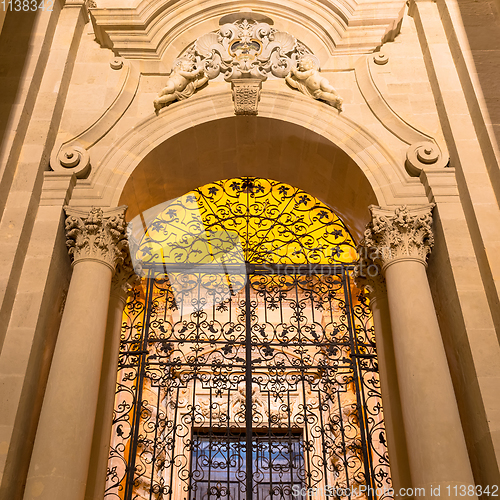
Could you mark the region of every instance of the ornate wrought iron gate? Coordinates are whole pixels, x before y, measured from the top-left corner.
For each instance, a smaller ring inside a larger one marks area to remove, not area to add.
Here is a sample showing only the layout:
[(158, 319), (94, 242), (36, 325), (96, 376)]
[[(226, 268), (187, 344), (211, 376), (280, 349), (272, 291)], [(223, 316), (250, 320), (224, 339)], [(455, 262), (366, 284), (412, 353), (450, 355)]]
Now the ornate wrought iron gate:
[(136, 256), (148, 273), (126, 306), (121, 341), (112, 441), (107, 480), (106, 500), (216, 500), (274, 500), (342, 498), (372, 499), (390, 496), (390, 482), (374, 339), (367, 299), (351, 281), (349, 264), (357, 259), (353, 240), (342, 222), (327, 206), (303, 191), (276, 181), (248, 177), (211, 183), (161, 206), (155, 213), (143, 215), (138, 233), (143, 235)]
[[(346, 497), (365, 498), (385, 497), (390, 486), (374, 341), (366, 299), (351, 283), (348, 266), (320, 266), (318, 275), (312, 268), (247, 265), (247, 273), (226, 266), (226, 273), (180, 269), (168, 273), (151, 267), (143, 299), (129, 302), (130, 319), (120, 353), (121, 380), (118, 385), (115, 421), (116, 435), (108, 472), (108, 497), (126, 499), (274, 499)], [(227, 284), (238, 292), (221, 296)]]

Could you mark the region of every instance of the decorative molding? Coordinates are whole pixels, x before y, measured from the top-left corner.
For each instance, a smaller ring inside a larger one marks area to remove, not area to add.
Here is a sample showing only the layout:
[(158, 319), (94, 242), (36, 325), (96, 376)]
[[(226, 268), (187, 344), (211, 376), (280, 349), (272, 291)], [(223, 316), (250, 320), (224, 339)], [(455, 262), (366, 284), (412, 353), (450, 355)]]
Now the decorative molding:
[(126, 223), (124, 217), (126, 206), (105, 210), (94, 207), (89, 211), (74, 208), (66, 206), (65, 211), (67, 216), (65, 224), (68, 252), (73, 259), (73, 265), (83, 260), (97, 260), (110, 267), (114, 273), (117, 266), (125, 261), (128, 251), (128, 246), (126, 234)]
[(221, 17), (219, 30), (202, 35), (184, 51), (179, 56), (174, 62), (172, 71), (165, 86), (154, 101), (155, 111), (177, 100), (183, 100), (192, 96), (198, 88), (222, 75), (225, 81), (231, 82), (236, 115), (256, 115), (260, 94), (261, 84), (270, 77), (284, 78), (291, 87), (298, 90), (308, 97), (324, 101), (341, 111), (342, 100), (328, 80), (319, 74), (320, 65), (319, 61), (304, 44), (288, 33), (279, 31), (272, 27), (273, 21), (265, 16), (251, 11), (243, 11)]
[(90, 14), (97, 41), (101, 46), (111, 49), (117, 54), (129, 59), (160, 60), (174, 47), (183, 46), (186, 35), (197, 30), (201, 24), (209, 25), (216, 19), (228, 12), (232, 13), (244, 5), (262, 12), (272, 13), (274, 17), (284, 23), (299, 26), (303, 33), (307, 31), (313, 35), (316, 53), (323, 53), (327, 56), (334, 55), (368, 54), (374, 50), (400, 20), (401, 3), (390, 0), (383, 0), (377, 4), (377, 9), (373, 9), (373, 5), (359, 0), (296, 0), (294, 10), (287, 4), (278, 0), (265, 0), (243, 4), (229, 0), (204, 0), (202, 9), (196, 0), (186, 0), (180, 4), (176, 2), (164, 2), (160, 0), (141, 0), (128, 7), (119, 2), (107, 2), (107, 8), (91, 9)]
[(429, 141), (424, 141), (413, 144), (408, 148), (406, 158), (405, 167), (407, 171), (411, 176), (418, 177), (424, 168), (424, 167), (432, 165), (434, 167), (441, 168), (445, 167), (448, 162), (448, 160), (444, 166), (443, 161), (448, 158), (443, 158), (437, 145)]
[(398, 14), (397, 18), (392, 20), (387, 28), (387, 29), (382, 38), (382, 45), (389, 42), (393, 42), (397, 38), (401, 32), (404, 17), (407, 11), (407, 5), (405, 2)]
[(62, 174), (50, 171), (46, 171), (42, 174), (44, 178), (40, 200), (40, 206), (45, 206), (62, 207), (69, 203), (76, 183), (76, 175), (69, 173)]
[(123, 66), (123, 58), (119, 57), (115, 57), (110, 63), (110, 67), (115, 70), (118, 70), (122, 68)]
[(360, 58), (355, 66), (355, 73), (358, 86), (368, 106), (385, 128), (409, 146), (405, 166), (409, 176), (418, 177), (423, 169), (431, 164), (433, 168), (443, 168), (447, 166), (449, 161), (449, 157), (445, 144), (439, 144), (435, 138), (411, 125), (398, 114), (388, 103), (375, 83), (371, 69), (371, 65), (387, 64), (388, 58), (379, 52), (376, 56)]
[[(58, 142), (52, 151), (50, 161), (50, 165), (53, 171), (61, 173), (73, 173), (79, 178), (87, 177), (91, 168), (91, 160), (88, 150), (110, 131), (126, 111), (132, 102), (136, 94), (139, 83), (140, 73), (138, 66), (133, 63), (128, 63), (123, 78), (123, 84), (115, 100), (97, 120), (85, 130), (71, 139), (63, 142)], [(119, 58), (114, 58), (110, 64), (113, 69), (120, 69), (124, 62)]]
[(419, 261), (425, 265), (434, 243), (434, 238), (432, 230), (432, 210), (435, 204), (430, 204), (410, 209), (404, 206), (393, 209), (369, 206), (372, 215), (372, 221), (368, 224), (364, 234), (363, 246), (371, 252), (370, 258), (384, 270), (390, 265), (399, 260), (412, 260)]
[(383, 65), (387, 64), (389, 60), (388, 56), (385, 53), (379, 52), (373, 56), (373, 61), (378, 65)]
[[(421, 183), (403, 174), (400, 163), (383, 144), (380, 138), (334, 109), (287, 89), (283, 91), (276, 86), (261, 89), (261, 100), (259, 104), (259, 115), (267, 118), (286, 121), (304, 127), (310, 127), (313, 119), (315, 132), (337, 145), (347, 154), (355, 158), (360, 169), (368, 179), (377, 197), (377, 204), (384, 206), (395, 206), (403, 203), (418, 205), (429, 202), (424, 188)], [(128, 178), (143, 158), (158, 146), (179, 132), (214, 119), (227, 118), (234, 115), (234, 106), (223, 85), (219, 85), (210, 93), (199, 92), (179, 106), (173, 106), (168, 113), (162, 112), (157, 116), (151, 113), (114, 141), (104, 154), (99, 165), (85, 183), (78, 183), (72, 195), (72, 206), (89, 207), (93, 205), (104, 206), (117, 206)], [(366, 220), (345, 214), (355, 234), (362, 235)], [(172, 129), (173, 121), (179, 125)], [(368, 149), (371, 155), (365, 154)], [(287, 110), (285, 117), (283, 109)]]

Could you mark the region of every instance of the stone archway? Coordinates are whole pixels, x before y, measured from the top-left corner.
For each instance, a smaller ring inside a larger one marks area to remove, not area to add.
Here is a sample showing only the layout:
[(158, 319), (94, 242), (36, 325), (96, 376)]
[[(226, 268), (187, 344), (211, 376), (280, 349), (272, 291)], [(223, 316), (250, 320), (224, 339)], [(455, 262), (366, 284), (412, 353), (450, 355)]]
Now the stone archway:
[(177, 197), (194, 188), (219, 179), (248, 175), (279, 180), (301, 188), (319, 198), (333, 208), (359, 236), (369, 219), (368, 205), (377, 203), (377, 198), (370, 183), (356, 163), (340, 148), (317, 133), (292, 123), (267, 118), (247, 117), (231, 117), (201, 124), (183, 131), (166, 140), (145, 156), (138, 164), (128, 179), (120, 196), (119, 205), (128, 205), (127, 219), (131, 220), (141, 212), (158, 204)]
[[(138, 195), (150, 198), (145, 177), (139, 178), (146, 172), (156, 172), (159, 177), (148, 177), (156, 184), (160, 181), (173, 190), (152, 197), (159, 203), (206, 182), (238, 175), (260, 175), (282, 179), (307, 190), (329, 204), (342, 216), (353, 232), (359, 236), (370, 217), (366, 207), (371, 203), (387, 206), (403, 204), (416, 205), (428, 202), (424, 187), (415, 179), (408, 177), (403, 164), (371, 133), (325, 104), (288, 91), (283, 92), (272, 88), (262, 89), (258, 117), (235, 117), (231, 97), (226, 88), (214, 86), (210, 93), (196, 94), (186, 101), (172, 104), (157, 115), (153, 114), (141, 121), (111, 145), (86, 181), (75, 187), (70, 205), (89, 208), (94, 205), (113, 206), (126, 202), (135, 216), (145, 205), (138, 201), (131, 186), (143, 184)], [(347, 187), (349, 194), (340, 202), (335, 201), (335, 195), (327, 189), (333, 182), (343, 189)], [(183, 154), (191, 158), (188, 167), (183, 171), (167, 161), (170, 154), (186, 164), (182, 158)], [(300, 162), (292, 152), (299, 151), (306, 156)], [(198, 158), (208, 159), (210, 166), (208, 171)], [(268, 157), (279, 162), (279, 166), (269, 166)], [(225, 155), (215, 156), (216, 161), (211, 158), (215, 151), (223, 151)], [(158, 159), (165, 160), (160, 173)], [(273, 148), (273, 142), (280, 143), (280, 149)], [(198, 160), (192, 160), (192, 153), (196, 152)], [(314, 165), (315, 158), (319, 160), (320, 167)], [(250, 151), (260, 151), (260, 156)]]

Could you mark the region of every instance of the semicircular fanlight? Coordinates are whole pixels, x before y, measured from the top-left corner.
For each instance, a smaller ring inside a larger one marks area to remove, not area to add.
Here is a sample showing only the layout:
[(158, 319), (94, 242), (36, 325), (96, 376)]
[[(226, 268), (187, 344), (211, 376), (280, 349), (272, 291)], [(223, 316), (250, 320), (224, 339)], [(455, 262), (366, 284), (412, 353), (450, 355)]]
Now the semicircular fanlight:
[(238, 264), (245, 262), (255, 264), (275, 264), (286, 265), (351, 263), (357, 260), (355, 244), (348, 230), (339, 218), (328, 206), (304, 191), (281, 182), (256, 177), (240, 177), (214, 182), (196, 189), (174, 200), (155, 207), (144, 222), (147, 228), (141, 239), (135, 258), (145, 264), (187, 264), (192, 265), (213, 263)]

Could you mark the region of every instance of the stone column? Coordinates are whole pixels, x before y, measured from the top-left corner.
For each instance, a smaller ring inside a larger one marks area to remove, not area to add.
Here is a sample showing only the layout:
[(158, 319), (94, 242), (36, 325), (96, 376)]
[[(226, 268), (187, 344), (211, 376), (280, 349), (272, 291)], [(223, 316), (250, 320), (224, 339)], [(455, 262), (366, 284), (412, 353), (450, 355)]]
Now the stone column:
[(73, 272), (50, 371), (28, 475), (24, 500), (83, 500), (89, 464), (101, 373), (111, 282), (116, 265), (122, 261), (127, 245), (125, 234), (124, 206), (105, 211), (96, 207), (88, 212), (67, 207), (66, 232), (69, 252), (73, 259)]
[(395, 498), (399, 497), (400, 488), (411, 488), (411, 479), (408, 460), (408, 454), (401, 408), (400, 392), (397, 375), (387, 294), (386, 283), (379, 265), (375, 264), (366, 249), (362, 247), (358, 249), (360, 256), (360, 260), (355, 270), (355, 282), (357, 286), (366, 290), (372, 314), (375, 334), (384, 417), (390, 463), (392, 484), (395, 491)]
[[(377, 262), (385, 274), (403, 419), (408, 450), (411, 478), (413, 488), (423, 488), (418, 497), (430, 497), (432, 486), (434, 496), (445, 496), (449, 498), (460, 498), (460, 485), (475, 485), (472, 473), (449, 369), (426, 273), (426, 261), (433, 244), (431, 204), (410, 210), (403, 206), (394, 210), (371, 206), (372, 220), (365, 232), (365, 246), (378, 254)], [(453, 489), (458, 485), (458, 495)]]
[(132, 287), (140, 283), (140, 279), (135, 273), (131, 261), (128, 256), (124, 262), (117, 267), (112, 280), (103, 359), (98, 401), (90, 462), (85, 495), (85, 500), (102, 500), (104, 496), (107, 466), (109, 456), (111, 432), (117, 377), (121, 331), (123, 320), (123, 314), (128, 296)]

